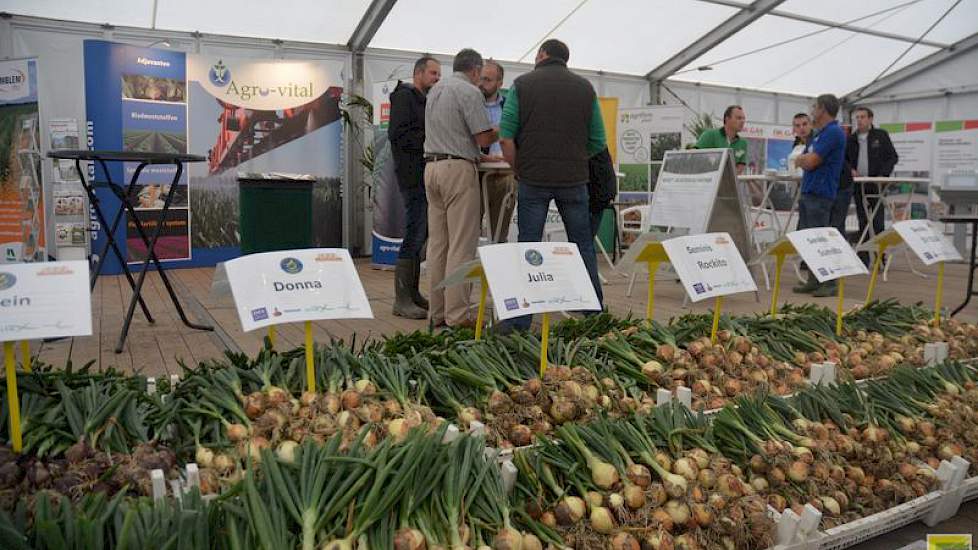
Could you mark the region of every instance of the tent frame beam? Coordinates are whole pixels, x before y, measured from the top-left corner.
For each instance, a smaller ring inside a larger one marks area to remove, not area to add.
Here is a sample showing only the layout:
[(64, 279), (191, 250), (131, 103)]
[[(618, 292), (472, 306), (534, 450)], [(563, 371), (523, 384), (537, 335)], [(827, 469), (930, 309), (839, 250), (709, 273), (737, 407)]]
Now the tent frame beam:
[(841, 98), (844, 104), (853, 104), (874, 96), (879, 96), (881, 92), (973, 49), (978, 47), (978, 33), (974, 33), (942, 50), (934, 53), (887, 75), (872, 83), (851, 92)]
[(650, 102), (654, 104), (659, 102), (659, 83), (665, 80), (703, 55), (781, 4), (785, 0), (756, 0), (748, 5), (738, 5), (739, 11), (692, 43), (646, 74), (645, 78), (650, 81)]
[(356, 53), (365, 51), (379, 29), (386, 19), (397, 0), (372, 0), (370, 4), (367, 8), (353, 33), (348, 41), (347, 46), (352, 52)]
[[(841, 30), (883, 38), (933, 47), (943, 49), (950, 48), (949, 44), (925, 40), (918, 41), (918, 38), (876, 30), (870, 28), (831, 21), (775, 9), (768, 12), (769, 15)], [(730, 7), (741, 8), (745, 7), (744, 3), (734, 0), (698, 0), (702, 2)]]

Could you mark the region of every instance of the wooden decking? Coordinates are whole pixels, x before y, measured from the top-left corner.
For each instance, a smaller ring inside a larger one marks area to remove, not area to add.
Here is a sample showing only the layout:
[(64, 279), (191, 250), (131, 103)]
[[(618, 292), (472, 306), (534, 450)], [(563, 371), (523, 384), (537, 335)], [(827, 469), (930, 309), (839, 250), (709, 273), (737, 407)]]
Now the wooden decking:
[[(225, 349), (254, 354), (260, 347), (264, 331), (242, 332), (230, 297), (217, 298), (211, 294), (212, 268), (169, 270), (170, 278), (190, 317), (215, 326), (215, 332), (193, 331), (181, 323), (157, 274), (148, 274), (143, 295), (157, 322), (152, 326), (137, 309), (123, 353), (116, 354), (114, 350), (131, 293), (129, 286), (121, 276), (105, 276), (100, 278), (93, 296), (93, 335), (46, 343), (32, 342), (32, 354), (40, 353), (41, 360), (61, 367), (69, 357), (76, 366), (92, 360), (102, 367), (110, 366), (156, 376), (180, 372), (180, 361), (189, 364), (222, 356)], [(393, 294), (393, 273), (370, 268), (367, 261), (360, 261), (359, 272), (376, 317), (371, 320), (314, 322), (314, 335), (317, 340), (375, 338), (390, 334), (425, 329), (428, 323), (394, 317), (391, 313)], [(901, 253), (890, 272), (889, 281), (879, 283), (877, 293), (880, 298), (895, 297), (905, 303), (923, 302), (932, 306), (936, 286), (935, 269), (927, 267), (928, 279), (911, 274)], [(626, 296), (628, 279), (614, 272), (605, 264), (601, 270), (608, 281), (604, 286), (606, 302), (614, 314), (644, 315), (646, 294), (645, 275), (638, 277), (631, 297)], [(712, 307), (712, 300), (683, 306), (683, 290), (675, 281), (659, 279), (656, 285), (656, 318), (662, 320), (687, 311), (705, 312)], [(763, 278), (757, 277), (761, 290), (757, 299), (752, 293), (730, 297), (725, 302), (725, 311), (737, 313), (761, 312), (767, 309), (771, 294), (763, 289)], [(945, 305), (953, 309), (963, 300), (967, 271), (965, 265), (948, 265), (945, 278)], [(835, 298), (818, 299), (793, 294), (790, 289), (797, 281), (791, 269), (786, 266), (780, 301), (798, 302), (811, 301), (835, 308)], [(854, 277), (846, 283), (846, 308), (861, 304), (866, 292), (869, 277)], [(279, 328), (280, 347), (288, 348), (302, 345), (302, 325), (286, 325)], [(969, 321), (978, 321), (978, 299), (959, 315)]]

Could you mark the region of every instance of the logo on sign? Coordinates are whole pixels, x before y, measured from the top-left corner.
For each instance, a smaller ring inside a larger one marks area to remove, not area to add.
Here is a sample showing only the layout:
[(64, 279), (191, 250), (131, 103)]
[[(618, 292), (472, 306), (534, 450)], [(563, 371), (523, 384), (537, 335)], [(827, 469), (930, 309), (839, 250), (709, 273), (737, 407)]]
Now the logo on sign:
[(337, 254), (333, 253), (321, 253), (316, 256), (315, 261), (320, 262), (343, 262), (343, 257)]
[(932, 259), (933, 259), (934, 255), (930, 252), (925, 251), (924, 254), (925, 259), (929, 260)]
[(303, 270), (303, 264), (296, 258), (288, 257), (281, 260), (280, 265), (281, 269), (285, 272), (289, 274), (297, 274)]
[(9, 288), (13, 287), (16, 282), (16, 277), (11, 273), (4, 272), (0, 272), (0, 291), (9, 289)]
[(702, 294), (706, 292), (706, 289), (703, 283), (694, 283), (693, 286), (694, 291), (698, 294)]
[(268, 319), (269, 318), (268, 313), (266, 308), (262, 307), (263, 308), (257, 308), (252, 310), (251, 313), (252, 317), (255, 322)]
[(0, 74), (0, 91), (7, 93), (12, 93), (19, 92), (22, 88), (27, 79), (25, 74), (20, 69), (12, 69), (7, 74)]
[(511, 311), (514, 310), (519, 309), (519, 304), (517, 298), (507, 298), (504, 300), (504, 304), (507, 311)]
[(730, 241), (725, 238), (725, 237), (721, 235), (716, 238), (715, 241), (716, 244), (728, 244)]
[(574, 255), (572, 251), (569, 247), (563, 246), (557, 246), (553, 248), (552, 253), (555, 255), (565, 255), (569, 256)]
[(525, 258), (528, 263), (533, 266), (538, 266), (542, 265), (543, 261), (543, 257), (541, 253), (534, 249), (528, 249), (525, 253)]
[(231, 73), (227, 66), (223, 64), (223, 60), (219, 60), (216, 64), (212, 66), (208, 74), (210, 82), (215, 86), (220, 87), (226, 86), (230, 81)]
[(820, 268), (819, 269), (819, 274), (823, 276), (827, 276), (829, 275), (829, 271), (826, 268), (822, 267)]

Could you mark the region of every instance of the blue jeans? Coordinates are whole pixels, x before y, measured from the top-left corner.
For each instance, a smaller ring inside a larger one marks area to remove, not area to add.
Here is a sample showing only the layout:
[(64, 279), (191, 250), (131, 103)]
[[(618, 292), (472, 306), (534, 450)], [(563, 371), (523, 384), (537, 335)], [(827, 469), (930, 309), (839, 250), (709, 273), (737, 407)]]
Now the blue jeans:
[(405, 209), (405, 229), (398, 257), (400, 259), (420, 260), (428, 236), (427, 210), (428, 206), (424, 185), (409, 187), (399, 187)]
[(803, 194), (800, 199), (798, 205), (799, 215), (798, 230), (820, 227), (826, 227), (830, 226), (833, 207), (835, 202), (833, 198), (828, 198), (823, 196), (811, 194)]
[[(600, 303), (604, 300), (598, 272), (597, 260), (593, 241), (587, 184), (561, 187), (538, 186), (520, 182), (518, 189), (518, 241), (523, 242), (540, 242), (542, 238), (551, 200), (555, 201), (557, 207), (563, 221), (568, 240), (577, 245)], [(532, 325), (532, 314), (511, 319), (507, 322), (513, 329), (526, 330)]]
[(845, 225), (849, 210), (850, 203), (852, 199), (852, 187), (845, 189), (839, 189), (833, 204), (830, 219), (830, 225), (836, 228), (845, 239), (846, 233)]

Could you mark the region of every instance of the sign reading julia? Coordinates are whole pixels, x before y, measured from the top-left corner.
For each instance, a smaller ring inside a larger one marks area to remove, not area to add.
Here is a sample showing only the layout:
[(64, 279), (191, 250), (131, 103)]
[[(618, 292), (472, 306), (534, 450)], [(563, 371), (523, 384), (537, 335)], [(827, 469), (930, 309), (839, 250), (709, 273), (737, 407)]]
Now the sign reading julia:
[(250, 331), (271, 325), (304, 321), (347, 318), (373, 318), (371, 308), (352, 260), (347, 250), (322, 248), (272, 252), (248, 255), (226, 262), (225, 267), (243, 330)]
[(87, 335), (92, 335), (91, 304), (89, 285), (89, 269), (87, 261), (37, 263), (0, 265), (0, 341), (9, 341)]
[(577, 247), (574, 243), (552, 242), (531, 242), (527, 243), (508, 243), (479, 247), (479, 255), (492, 294), (497, 318), (503, 320), (519, 316), (544, 312), (582, 310), (600, 310), (600, 304)]

